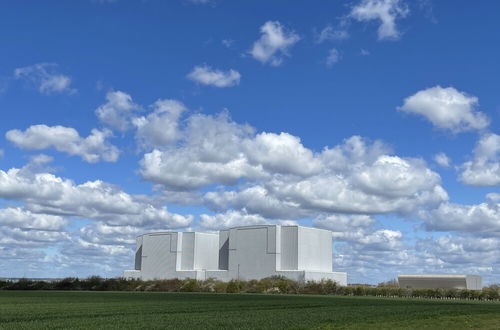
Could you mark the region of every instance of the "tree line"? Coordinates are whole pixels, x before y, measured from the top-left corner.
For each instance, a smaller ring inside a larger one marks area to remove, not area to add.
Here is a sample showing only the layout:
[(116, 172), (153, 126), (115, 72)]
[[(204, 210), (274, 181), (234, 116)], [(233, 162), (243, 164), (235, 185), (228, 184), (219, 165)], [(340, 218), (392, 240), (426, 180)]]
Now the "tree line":
[(341, 286), (330, 280), (300, 282), (277, 276), (256, 280), (241, 281), (235, 280), (225, 282), (212, 279), (203, 280), (185, 279), (152, 280), (147, 281), (119, 278), (104, 278), (97, 276), (93, 276), (83, 279), (70, 277), (58, 280), (49, 281), (43, 280), (21, 279), (16, 281), (0, 280), (0, 290), (70, 290), (93, 291), (145, 291), (168, 292), (197, 292), (230, 293), (306, 294), (353, 296), (399, 297), (408, 298), (462, 299), (477, 300), (500, 300), (500, 285), (492, 285), (481, 290), (449, 289), (411, 289), (401, 288), (394, 284), (382, 283), (377, 286), (361, 285)]

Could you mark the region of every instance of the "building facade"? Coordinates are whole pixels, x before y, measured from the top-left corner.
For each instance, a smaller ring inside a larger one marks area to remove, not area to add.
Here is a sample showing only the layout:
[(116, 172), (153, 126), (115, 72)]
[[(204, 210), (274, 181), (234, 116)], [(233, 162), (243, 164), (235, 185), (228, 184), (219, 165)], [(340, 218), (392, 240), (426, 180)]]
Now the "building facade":
[(124, 271), (124, 278), (136, 278), (144, 280), (178, 278), (193, 278), (201, 280), (212, 278), (225, 281), (259, 279), (277, 275), (300, 281), (331, 279), (342, 285), (347, 285), (347, 273), (332, 271), (333, 258), (332, 253), (332, 236), (330, 231), (320, 229), (298, 226), (263, 225), (239, 227), (223, 230), (217, 233), (179, 232), (161, 232), (145, 234), (138, 237), (135, 258), (135, 269)]
[(480, 290), (482, 289), (482, 278), (478, 275), (467, 275), (445, 274), (415, 274), (411, 275), (398, 275), (398, 281), (400, 288), (415, 289), (425, 288), (434, 289), (440, 288), (443, 289), (457, 289)]

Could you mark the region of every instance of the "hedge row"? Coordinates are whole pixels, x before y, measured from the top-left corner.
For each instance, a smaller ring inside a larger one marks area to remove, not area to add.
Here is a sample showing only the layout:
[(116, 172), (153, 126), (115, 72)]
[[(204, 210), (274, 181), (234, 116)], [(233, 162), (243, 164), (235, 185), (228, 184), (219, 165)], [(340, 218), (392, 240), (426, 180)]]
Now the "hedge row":
[(222, 282), (212, 279), (201, 281), (190, 279), (181, 280), (177, 279), (148, 281), (132, 280), (121, 278), (113, 278), (105, 279), (97, 276), (93, 276), (85, 279), (66, 278), (52, 282), (23, 279), (15, 282), (11, 281), (0, 281), (0, 290), (75, 290), (98, 291), (147, 291), (170, 292), (205, 292), (228, 293), (268, 293), (333, 295), (356, 296), (410, 297), (417, 298), (460, 299), (489, 300), (500, 300), (500, 290), (498, 286), (493, 286), (479, 290), (435, 289), (405, 289), (393, 286), (385, 286), (373, 287), (360, 285), (356, 286), (340, 286), (330, 280), (318, 282), (299, 282), (280, 277), (272, 277), (259, 280)]

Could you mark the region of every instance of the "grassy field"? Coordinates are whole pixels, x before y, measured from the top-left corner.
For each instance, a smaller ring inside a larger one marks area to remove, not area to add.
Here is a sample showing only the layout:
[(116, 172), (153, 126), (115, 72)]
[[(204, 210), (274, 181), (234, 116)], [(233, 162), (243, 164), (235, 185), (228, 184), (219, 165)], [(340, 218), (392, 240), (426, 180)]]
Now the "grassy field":
[(281, 329), (285, 328), (300, 329), (345, 329), (465, 329), (469, 328), (500, 329), (500, 303), (493, 303), (466, 301), (440, 301), (393, 298), (317, 296), (297, 295), (211, 294), (187, 293), (107, 292), (42, 291), (0, 291), (0, 329), (86, 329), (90, 328), (111, 329), (169, 328), (176, 329)]

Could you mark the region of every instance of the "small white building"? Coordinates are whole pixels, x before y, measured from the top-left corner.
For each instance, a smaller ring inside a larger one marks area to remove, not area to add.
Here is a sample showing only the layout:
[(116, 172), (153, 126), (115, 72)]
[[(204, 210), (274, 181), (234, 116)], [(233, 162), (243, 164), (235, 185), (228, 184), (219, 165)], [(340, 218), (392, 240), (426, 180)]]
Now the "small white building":
[(423, 288), (434, 289), (438, 288), (445, 289), (457, 289), (480, 290), (482, 289), (482, 278), (478, 275), (467, 275), (445, 274), (414, 274), (410, 275), (398, 275), (398, 283), (401, 288), (412, 289), (418, 289)]
[(179, 278), (193, 278), (201, 280), (212, 278), (225, 281), (236, 279), (244, 280), (259, 279), (277, 275), (300, 281), (331, 279), (342, 285), (347, 285), (347, 274), (342, 272), (332, 272), (333, 257), (332, 252), (332, 236), (330, 231), (320, 229), (298, 226), (263, 225), (239, 227), (221, 231), (217, 234), (192, 232), (161, 232), (145, 234), (138, 237), (135, 258), (135, 269), (124, 271), (124, 278), (136, 278), (145, 280)]

